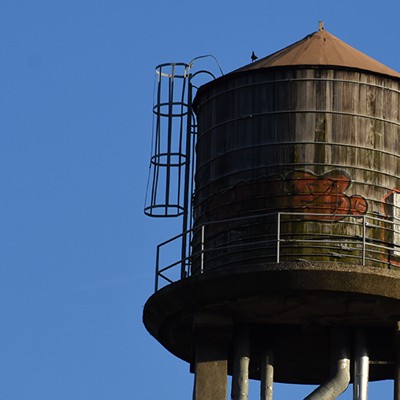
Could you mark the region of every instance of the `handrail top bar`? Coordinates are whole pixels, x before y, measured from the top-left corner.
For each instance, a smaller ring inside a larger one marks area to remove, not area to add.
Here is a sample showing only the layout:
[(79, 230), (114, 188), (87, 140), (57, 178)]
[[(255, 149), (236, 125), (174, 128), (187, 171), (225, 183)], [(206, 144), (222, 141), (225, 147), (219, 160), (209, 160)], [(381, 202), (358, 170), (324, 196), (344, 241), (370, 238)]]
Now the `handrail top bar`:
[[(277, 212), (260, 214), (248, 216), (232, 218), (211, 221), (203, 222), (194, 227), (193, 230), (200, 227), (204, 225), (204, 226), (212, 224), (224, 223), (233, 221), (237, 221), (251, 219), (256, 219), (269, 216), (285, 215), (302, 216), (314, 216), (335, 217), (339, 217), (344, 218), (348, 217), (357, 218), (365, 218), (367, 217), (374, 220), (381, 220), (381, 219), (372, 216), (366, 215), (344, 214), (338, 214), (316, 213), (290, 212), (279, 211)], [(315, 221), (318, 222), (330, 222), (328, 221)], [(382, 220), (388, 222), (384, 218)], [(313, 222), (312, 220), (308, 222)]]

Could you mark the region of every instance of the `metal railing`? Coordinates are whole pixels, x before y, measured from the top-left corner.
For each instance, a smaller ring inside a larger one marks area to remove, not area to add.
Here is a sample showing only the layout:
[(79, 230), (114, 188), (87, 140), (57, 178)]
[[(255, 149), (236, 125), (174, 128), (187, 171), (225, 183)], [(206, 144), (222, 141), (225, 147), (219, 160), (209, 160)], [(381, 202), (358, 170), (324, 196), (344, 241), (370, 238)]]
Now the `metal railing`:
[[(170, 238), (157, 246), (156, 257), (155, 291), (159, 290), (161, 283), (168, 284), (175, 282), (191, 275), (202, 274), (231, 265), (244, 264), (294, 262), (304, 261), (331, 262), (386, 268), (400, 267), (400, 221), (372, 215), (336, 215), (312, 213), (278, 212), (276, 213), (215, 221), (199, 225), (188, 231)], [(167, 252), (170, 258), (179, 253), (179, 246), (184, 236), (191, 247), (190, 253), (171, 262), (163, 262), (163, 254)], [(175, 248), (167, 250), (170, 245)]]

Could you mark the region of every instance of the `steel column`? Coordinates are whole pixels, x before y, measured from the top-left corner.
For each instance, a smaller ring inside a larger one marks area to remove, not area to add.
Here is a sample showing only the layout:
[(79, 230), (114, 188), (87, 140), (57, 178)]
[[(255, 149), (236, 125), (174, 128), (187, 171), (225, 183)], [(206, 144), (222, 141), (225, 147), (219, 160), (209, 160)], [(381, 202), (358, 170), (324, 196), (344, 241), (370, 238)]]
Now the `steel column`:
[(394, 381), (394, 400), (400, 400), (400, 321), (397, 321), (396, 326), (396, 336), (395, 338), (396, 356), (394, 372), (395, 372)]
[(241, 325), (237, 327), (236, 332), (234, 354), (234, 361), (232, 383), (232, 392), (231, 396), (232, 400), (248, 400), (249, 369), (250, 355), (250, 344), (248, 327)]
[(369, 358), (366, 345), (365, 337), (365, 333), (363, 329), (357, 329), (355, 336), (355, 348), (354, 369), (354, 373), (353, 394), (354, 400), (367, 400), (368, 396), (369, 365)]
[(350, 381), (350, 372), (349, 339), (348, 332), (342, 328), (334, 328), (332, 331), (332, 350), (333, 360), (335, 363), (335, 369), (334, 374), (331, 379), (316, 389), (309, 395), (304, 400), (334, 400), (347, 389)]
[(261, 376), (260, 383), (261, 381), (260, 394), (260, 400), (273, 400), (273, 385), (274, 371), (273, 350), (268, 350), (263, 353), (261, 361)]

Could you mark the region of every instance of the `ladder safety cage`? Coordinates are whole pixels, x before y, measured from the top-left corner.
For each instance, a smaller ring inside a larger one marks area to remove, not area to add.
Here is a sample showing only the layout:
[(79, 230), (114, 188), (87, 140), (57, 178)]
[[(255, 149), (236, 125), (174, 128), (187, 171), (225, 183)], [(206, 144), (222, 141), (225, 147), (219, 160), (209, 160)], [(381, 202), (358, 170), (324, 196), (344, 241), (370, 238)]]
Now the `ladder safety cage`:
[(187, 174), (190, 161), (191, 135), (190, 136), (192, 111), (191, 109), (190, 64), (184, 63), (167, 63), (156, 66), (156, 83), (153, 110), (152, 154), (150, 159), (149, 176), (144, 211), (148, 216), (157, 217), (174, 217), (182, 215), (186, 212), (185, 195), (187, 188)]
[[(198, 60), (211, 57), (215, 62), (220, 74), (224, 74), (216, 58), (211, 55), (204, 55), (195, 58), (188, 63), (166, 63), (158, 65), (155, 70), (155, 85), (153, 105), (153, 122), (150, 163), (144, 210), (145, 214), (152, 217), (182, 217), (182, 233), (175, 238), (181, 241), (181, 260), (173, 266), (180, 265), (180, 280), (190, 275), (191, 265), (191, 252), (193, 212), (192, 205), (194, 190), (195, 150), (197, 134), (197, 121), (192, 106), (192, 101), (195, 92), (203, 84), (211, 80), (216, 79), (216, 75), (209, 71), (202, 69), (192, 74), (193, 63)], [(156, 274), (170, 282), (172, 281), (164, 275), (173, 268), (171, 266), (157, 271)], [(157, 266), (159, 255), (160, 245), (157, 251)], [(163, 245), (172, 242), (168, 240)]]

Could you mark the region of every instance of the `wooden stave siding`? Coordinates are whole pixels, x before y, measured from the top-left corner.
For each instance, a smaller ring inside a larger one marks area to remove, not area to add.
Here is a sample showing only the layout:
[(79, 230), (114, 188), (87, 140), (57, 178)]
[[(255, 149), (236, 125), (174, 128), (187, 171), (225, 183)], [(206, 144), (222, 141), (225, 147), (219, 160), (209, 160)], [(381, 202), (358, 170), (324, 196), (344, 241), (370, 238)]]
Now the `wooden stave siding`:
[[(344, 170), (351, 178), (351, 183), (345, 194), (362, 196), (368, 202), (368, 215), (381, 216), (385, 213), (383, 199), (391, 190), (400, 189), (400, 159), (398, 138), (400, 131), (400, 86), (399, 81), (369, 73), (346, 70), (310, 68), (306, 69), (277, 69), (255, 71), (216, 82), (200, 93), (197, 110), (199, 127), (197, 149), (196, 186), (194, 205), (195, 226), (217, 220), (261, 214), (277, 211), (297, 211), (293, 204), (285, 205), (287, 194), (280, 196), (263, 193), (262, 184), (267, 185), (272, 176), (278, 182), (291, 171), (306, 171), (319, 177), (333, 170)], [(259, 223), (243, 228), (242, 223), (234, 223), (222, 228), (210, 227), (206, 238), (209, 247), (216, 247), (226, 244), (241, 244), (262, 238), (267, 223)], [(307, 222), (287, 224), (286, 233), (304, 233), (308, 231), (349, 237), (360, 234), (359, 226), (334, 222)], [(273, 260), (273, 251), (264, 248), (244, 255), (246, 262), (252, 263)], [(239, 247), (232, 257), (232, 250), (223, 251), (224, 263), (241, 262)], [(241, 197), (235, 204), (235, 190), (241, 185), (254, 190), (249, 198)], [(267, 231), (270, 236), (275, 234), (274, 222), (270, 222)], [(374, 233), (376, 241), (391, 240), (388, 236), (381, 238), (381, 233)], [(198, 249), (198, 241), (195, 234), (194, 249)], [(209, 262), (210, 269), (221, 264)], [(322, 260), (333, 261), (330, 256)], [(348, 262), (358, 263), (349, 257)]]

